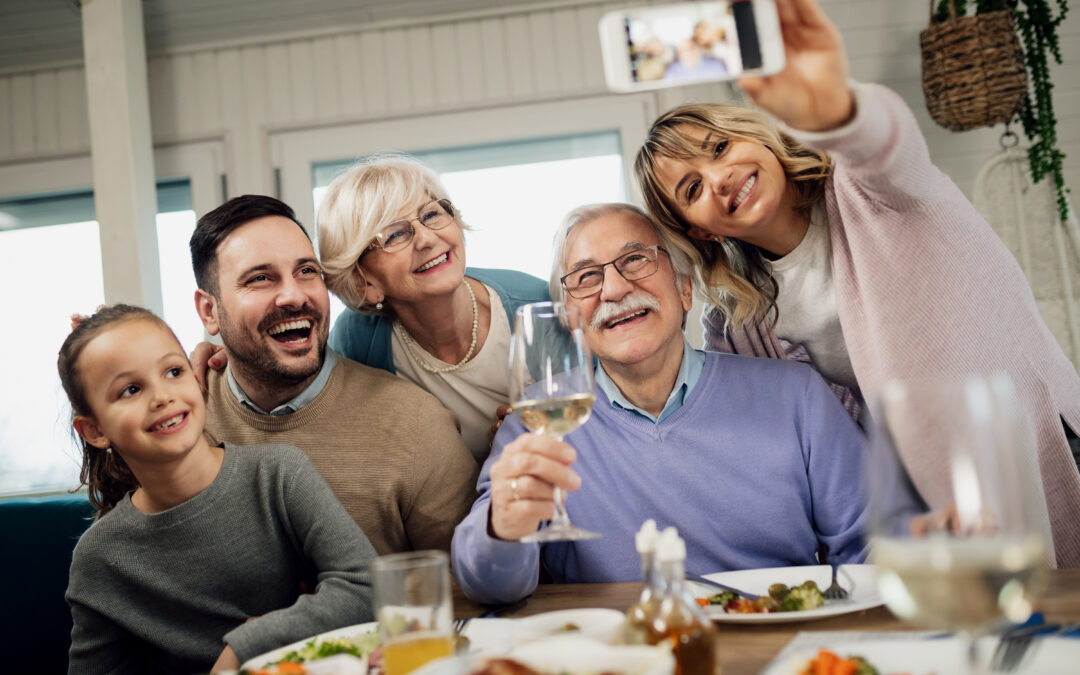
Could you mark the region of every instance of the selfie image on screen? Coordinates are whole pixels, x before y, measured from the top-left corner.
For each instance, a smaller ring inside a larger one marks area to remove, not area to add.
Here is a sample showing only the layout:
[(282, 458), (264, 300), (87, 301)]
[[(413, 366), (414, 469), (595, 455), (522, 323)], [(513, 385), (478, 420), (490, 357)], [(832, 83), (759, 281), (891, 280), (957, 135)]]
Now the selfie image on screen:
[(671, 6), (658, 11), (643, 9), (626, 14), (626, 26), (634, 82), (644, 82), (662, 80), (677, 81), (691, 81), (717, 79), (725, 74), (741, 73), (743, 66), (736, 30), (736, 21), (730, 4), (717, 2), (681, 6), (681, 11), (673, 12)]

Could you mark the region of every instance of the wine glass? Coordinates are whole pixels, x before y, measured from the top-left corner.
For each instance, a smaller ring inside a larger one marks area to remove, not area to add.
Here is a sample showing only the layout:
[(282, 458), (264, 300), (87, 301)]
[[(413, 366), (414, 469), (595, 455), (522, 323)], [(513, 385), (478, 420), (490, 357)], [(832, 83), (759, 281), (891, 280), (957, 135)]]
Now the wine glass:
[[(870, 503), (870, 556), (878, 568), (878, 587), (889, 609), (900, 618), (933, 628), (957, 632), (966, 645), (969, 670), (974, 673), (980, 665), (976, 638), (1002, 623), (1026, 621), (1032, 611), (1032, 600), (1045, 584), (1043, 571), (1052, 555), (1048, 516), (1040, 481), (1033, 437), (1009, 379), (1003, 375), (950, 380), (935, 378), (887, 382), (874, 409), (874, 423), (868, 455)], [(915, 498), (907, 476), (925, 490)], [(926, 510), (913, 518), (912, 503)]]
[[(595, 399), (592, 356), (584, 338), (581, 315), (575, 307), (559, 302), (541, 302), (521, 306), (516, 312), (510, 359), (510, 392), (513, 411), (528, 430), (559, 440), (588, 420)], [(595, 538), (601, 535), (576, 527), (571, 523), (565, 507), (565, 497), (559, 487), (554, 488), (555, 514), (547, 527), (520, 539), (524, 542), (570, 541)]]

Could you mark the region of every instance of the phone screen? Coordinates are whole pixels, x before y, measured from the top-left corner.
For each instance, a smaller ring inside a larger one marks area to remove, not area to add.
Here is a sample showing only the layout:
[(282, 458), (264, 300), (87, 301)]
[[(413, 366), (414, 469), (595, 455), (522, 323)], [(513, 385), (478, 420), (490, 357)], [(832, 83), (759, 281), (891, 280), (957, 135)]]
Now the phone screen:
[(752, 2), (700, 2), (687, 4), (627, 11), (624, 18), (633, 82), (674, 81), (686, 82), (721, 79), (723, 75), (731, 76), (762, 66), (762, 60), (755, 22)]

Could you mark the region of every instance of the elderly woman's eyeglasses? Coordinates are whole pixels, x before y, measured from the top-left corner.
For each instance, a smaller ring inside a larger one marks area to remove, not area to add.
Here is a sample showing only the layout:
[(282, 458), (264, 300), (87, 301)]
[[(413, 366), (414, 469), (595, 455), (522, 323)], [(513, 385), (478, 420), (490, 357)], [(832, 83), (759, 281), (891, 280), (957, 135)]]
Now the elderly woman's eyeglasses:
[(454, 221), (454, 211), (451, 202), (447, 199), (439, 199), (426, 204), (418, 210), (416, 217), (410, 219), (395, 221), (381, 228), (375, 235), (375, 240), (368, 246), (369, 250), (377, 248), (389, 253), (403, 249), (410, 243), (415, 234), (415, 229), (412, 223), (416, 221), (430, 230), (441, 230)]
[(603, 287), (605, 267), (611, 265), (626, 281), (636, 281), (653, 275), (658, 269), (659, 252), (668, 253), (662, 246), (655, 245), (628, 252), (606, 263), (582, 267), (560, 278), (561, 283), (568, 294), (577, 299), (583, 299), (599, 293)]

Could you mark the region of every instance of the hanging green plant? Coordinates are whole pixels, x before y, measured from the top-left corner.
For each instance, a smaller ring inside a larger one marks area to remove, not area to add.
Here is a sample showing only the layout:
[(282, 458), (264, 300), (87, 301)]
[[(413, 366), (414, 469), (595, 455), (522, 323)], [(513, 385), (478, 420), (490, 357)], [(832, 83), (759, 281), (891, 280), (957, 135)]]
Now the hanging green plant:
[[(1057, 31), (1068, 13), (1067, 0), (939, 0), (933, 18), (936, 24), (954, 17), (966, 16), (970, 7), (975, 15), (1005, 10), (1013, 11), (1022, 45), (1029, 86), (1018, 114), (1025, 134), (1031, 143), (1028, 152), (1033, 182), (1039, 182), (1048, 175), (1053, 179), (1061, 219), (1066, 219), (1068, 208), (1067, 195), (1069, 191), (1064, 182), (1063, 169), (1064, 154), (1057, 146), (1056, 121), (1052, 99), (1053, 84), (1050, 79), (1049, 56), (1060, 66), (1062, 59)], [(1056, 16), (1051, 5), (1057, 5)]]

